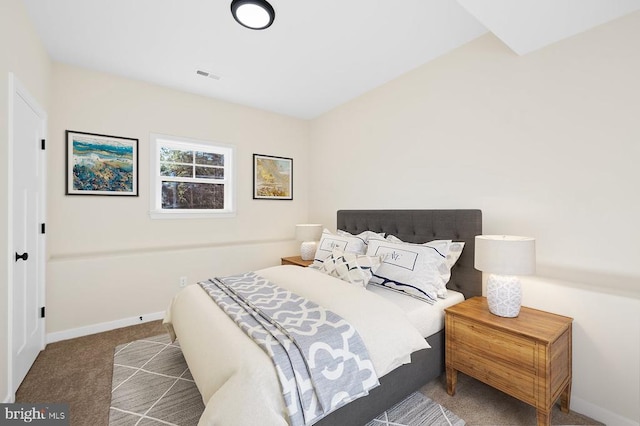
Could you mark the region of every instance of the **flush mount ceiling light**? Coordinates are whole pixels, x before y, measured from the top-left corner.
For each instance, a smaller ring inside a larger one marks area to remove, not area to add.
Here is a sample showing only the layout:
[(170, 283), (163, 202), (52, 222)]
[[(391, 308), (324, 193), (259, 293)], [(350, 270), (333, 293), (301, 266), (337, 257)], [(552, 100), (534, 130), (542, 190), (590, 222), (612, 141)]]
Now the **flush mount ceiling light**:
[(275, 18), (275, 12), (272, 6), (265, 0), (233, 0), (231, 3), (231, 11), (234, 18), (240, 24), (249, 29), (260, 30), (268, 28), (273, 22)]

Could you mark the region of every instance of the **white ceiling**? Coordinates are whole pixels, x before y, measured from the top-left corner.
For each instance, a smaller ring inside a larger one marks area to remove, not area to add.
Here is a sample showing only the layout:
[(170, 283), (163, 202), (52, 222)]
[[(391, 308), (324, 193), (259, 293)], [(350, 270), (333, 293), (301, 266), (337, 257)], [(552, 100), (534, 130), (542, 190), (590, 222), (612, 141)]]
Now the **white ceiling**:
[[(640, 9), (640, 0), (269, 0), (276, 11), (275, 23), (269, 29), (262, 31), (249, 30), (236, 23), (231, 16), (229, 0), (23, 0), (46, 48), (54, 60), (144, 81), (300, 118), (313, 118), (488, 32), (492, 32), (516, 53), (522, 55), (616, 18)], [(195, 75), (198, 68), (220, 76), (218, 80)]]

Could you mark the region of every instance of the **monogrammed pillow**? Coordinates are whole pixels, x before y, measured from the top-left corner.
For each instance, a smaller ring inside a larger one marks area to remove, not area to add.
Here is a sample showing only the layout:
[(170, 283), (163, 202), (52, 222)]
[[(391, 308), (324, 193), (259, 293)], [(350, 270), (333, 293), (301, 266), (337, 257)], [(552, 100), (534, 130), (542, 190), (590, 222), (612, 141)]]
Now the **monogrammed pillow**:
[(326, 229), (324, 229), (314, 257), (314, 262), (312, 266), (317, 268), (321, 267), (323, 262), (328, 256), (332, 254), (333, 250), (338, 250), (349, 253), (365, 254), (367, 245), (363, 239), (357, 236), (350, 235), (343, 235), (335, 234)]
[(374, 272), (370, 282), (404, 292), (431, 302), (435, 301), (438, 296), (446, 297), (446, 283), (445, 278), (449, 272), (446, 260), (446, 256), (449, 250), (450, 241), (442, 240), (433, 246), (390, 241), (380, 238), (370, 238), (368, 246), (367, 255), (372, 256), (382, 256), (382, 262), (379, 268)]
[[(449, 282), (451, 275), (451, 268), (455, 265), (461, 254), (465, 244), (464, 242), (454, 242), (450, 240), (434, 240), (421, 245), (425, 245), (436, 248), (440, 253), (445, 255), (446, 257), (447, 270), (442, 269), (441, 274), (444, 280), (445, 284)], [(407, 243), (398, 238), (393, 235), (389, 235), (385, 238), (391, 242), (411, 244), (413, 243)]]

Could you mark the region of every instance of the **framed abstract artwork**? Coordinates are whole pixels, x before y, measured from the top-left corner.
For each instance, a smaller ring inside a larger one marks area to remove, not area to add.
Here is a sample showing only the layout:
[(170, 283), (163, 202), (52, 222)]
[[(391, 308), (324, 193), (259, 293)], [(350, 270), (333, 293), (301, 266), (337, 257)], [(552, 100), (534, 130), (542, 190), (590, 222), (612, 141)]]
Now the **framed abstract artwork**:
[(254, 179), (253, 190), (253, 199), (289, 200), (293, 199), (292, 187), (293, 177), (293, 159), (291, 158), (254, 154), (253, 157), (253, 175)]
[(66, 195), (100, 195), (123, 196), (138, 196), (138, 139), (81, 132), (66, 130)]

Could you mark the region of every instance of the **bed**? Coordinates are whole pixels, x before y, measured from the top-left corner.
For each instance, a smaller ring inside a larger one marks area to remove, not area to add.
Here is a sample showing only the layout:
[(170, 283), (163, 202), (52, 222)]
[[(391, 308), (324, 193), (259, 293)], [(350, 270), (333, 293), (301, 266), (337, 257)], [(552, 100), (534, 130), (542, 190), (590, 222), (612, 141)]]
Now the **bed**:
[[(166, 313), (165, 323), (173, 335), (178, 338), (186, 359), (206, 406), (201, 424), (223, 424), (225, 420), (220, 408), (247, 416), (244, 420), (234, 418), (234, 422), (255, 422), (261, 419), (262, 424), (286, 424), (286, 420), (273, 412), (278, 405), (277, 397), (263, 391), (262, 387), (272, 387), (276, 376), (264, 368), (257, 368), (253, 361), (244, 363), (238, 360), (240, 353), (249, 352), (249, 346), (221, 345), (226, 339), (239, 332), (232, 327), (216, 334), (215, 342), (206, 337), (211, 329), (199, 326), (213, 317), (216, 323), (230, 322), (223, 312), (212, 314), (218, 308), (204, 299), (181, 301), (180, 292)], [(448, 288), (460, 293), (466, 298), (481, 295), (482, 290), (481, 273), (473, 268), (475, 236), (482, 234), (482, 216), (480, 210), (342, 210), (337, 212), (337, 229), (356, 235), (364, 231), (391, 234), (406, 242), (419, 243), (442, 239), (464, 242), (465, 246), (460, 257), (452, 268)], [(412, 350), (410, 358), (399, 363), (394, 353), (383, 360), (376, 354), (375, 363), (384, 363), (384, 374), (379, 377), (380, 386), (373, 388), (368, 395), (351, 402), (318, 421), (316, 425), (363, 425), (383, 411), (444, 372), (444, 330), (440, 330), (424, 338), (431, 348)], [(388, 321), (405, 321), (404, 316), (391, 309), (372, 309), (377, 297), (368, 295), (362, 309), (371, 309), (368, 320), (354, 325), (367, 336), (373, 333), (363, 329), (369, 326), (384, 328)], [(294, 274), (302, 274), (304, 268), (289, 266), (264, 270), (268, 278), (280, 279), (284, 267)], [(398, 335), (394, 344), (417, 348), (414, 334)], [(233, 371), (225, 376), (212, 378), (208, 374), (227, 362)], [(240, 365), (249, 372), (242, 374), (246, 383), (238, 384), (237, 371)], [(327, 278), (319, 277), (328, 290), (334, 289)], [(318, 300), (325, 296), (317, 293)], [(247, 405), (250, 400), (258, 403)], [(194, 288), (190, 293), (199, 293)], [(357, 322), (358, 314), (352, 318)], [(265, 423), (264, 418), (272, 419)]]

